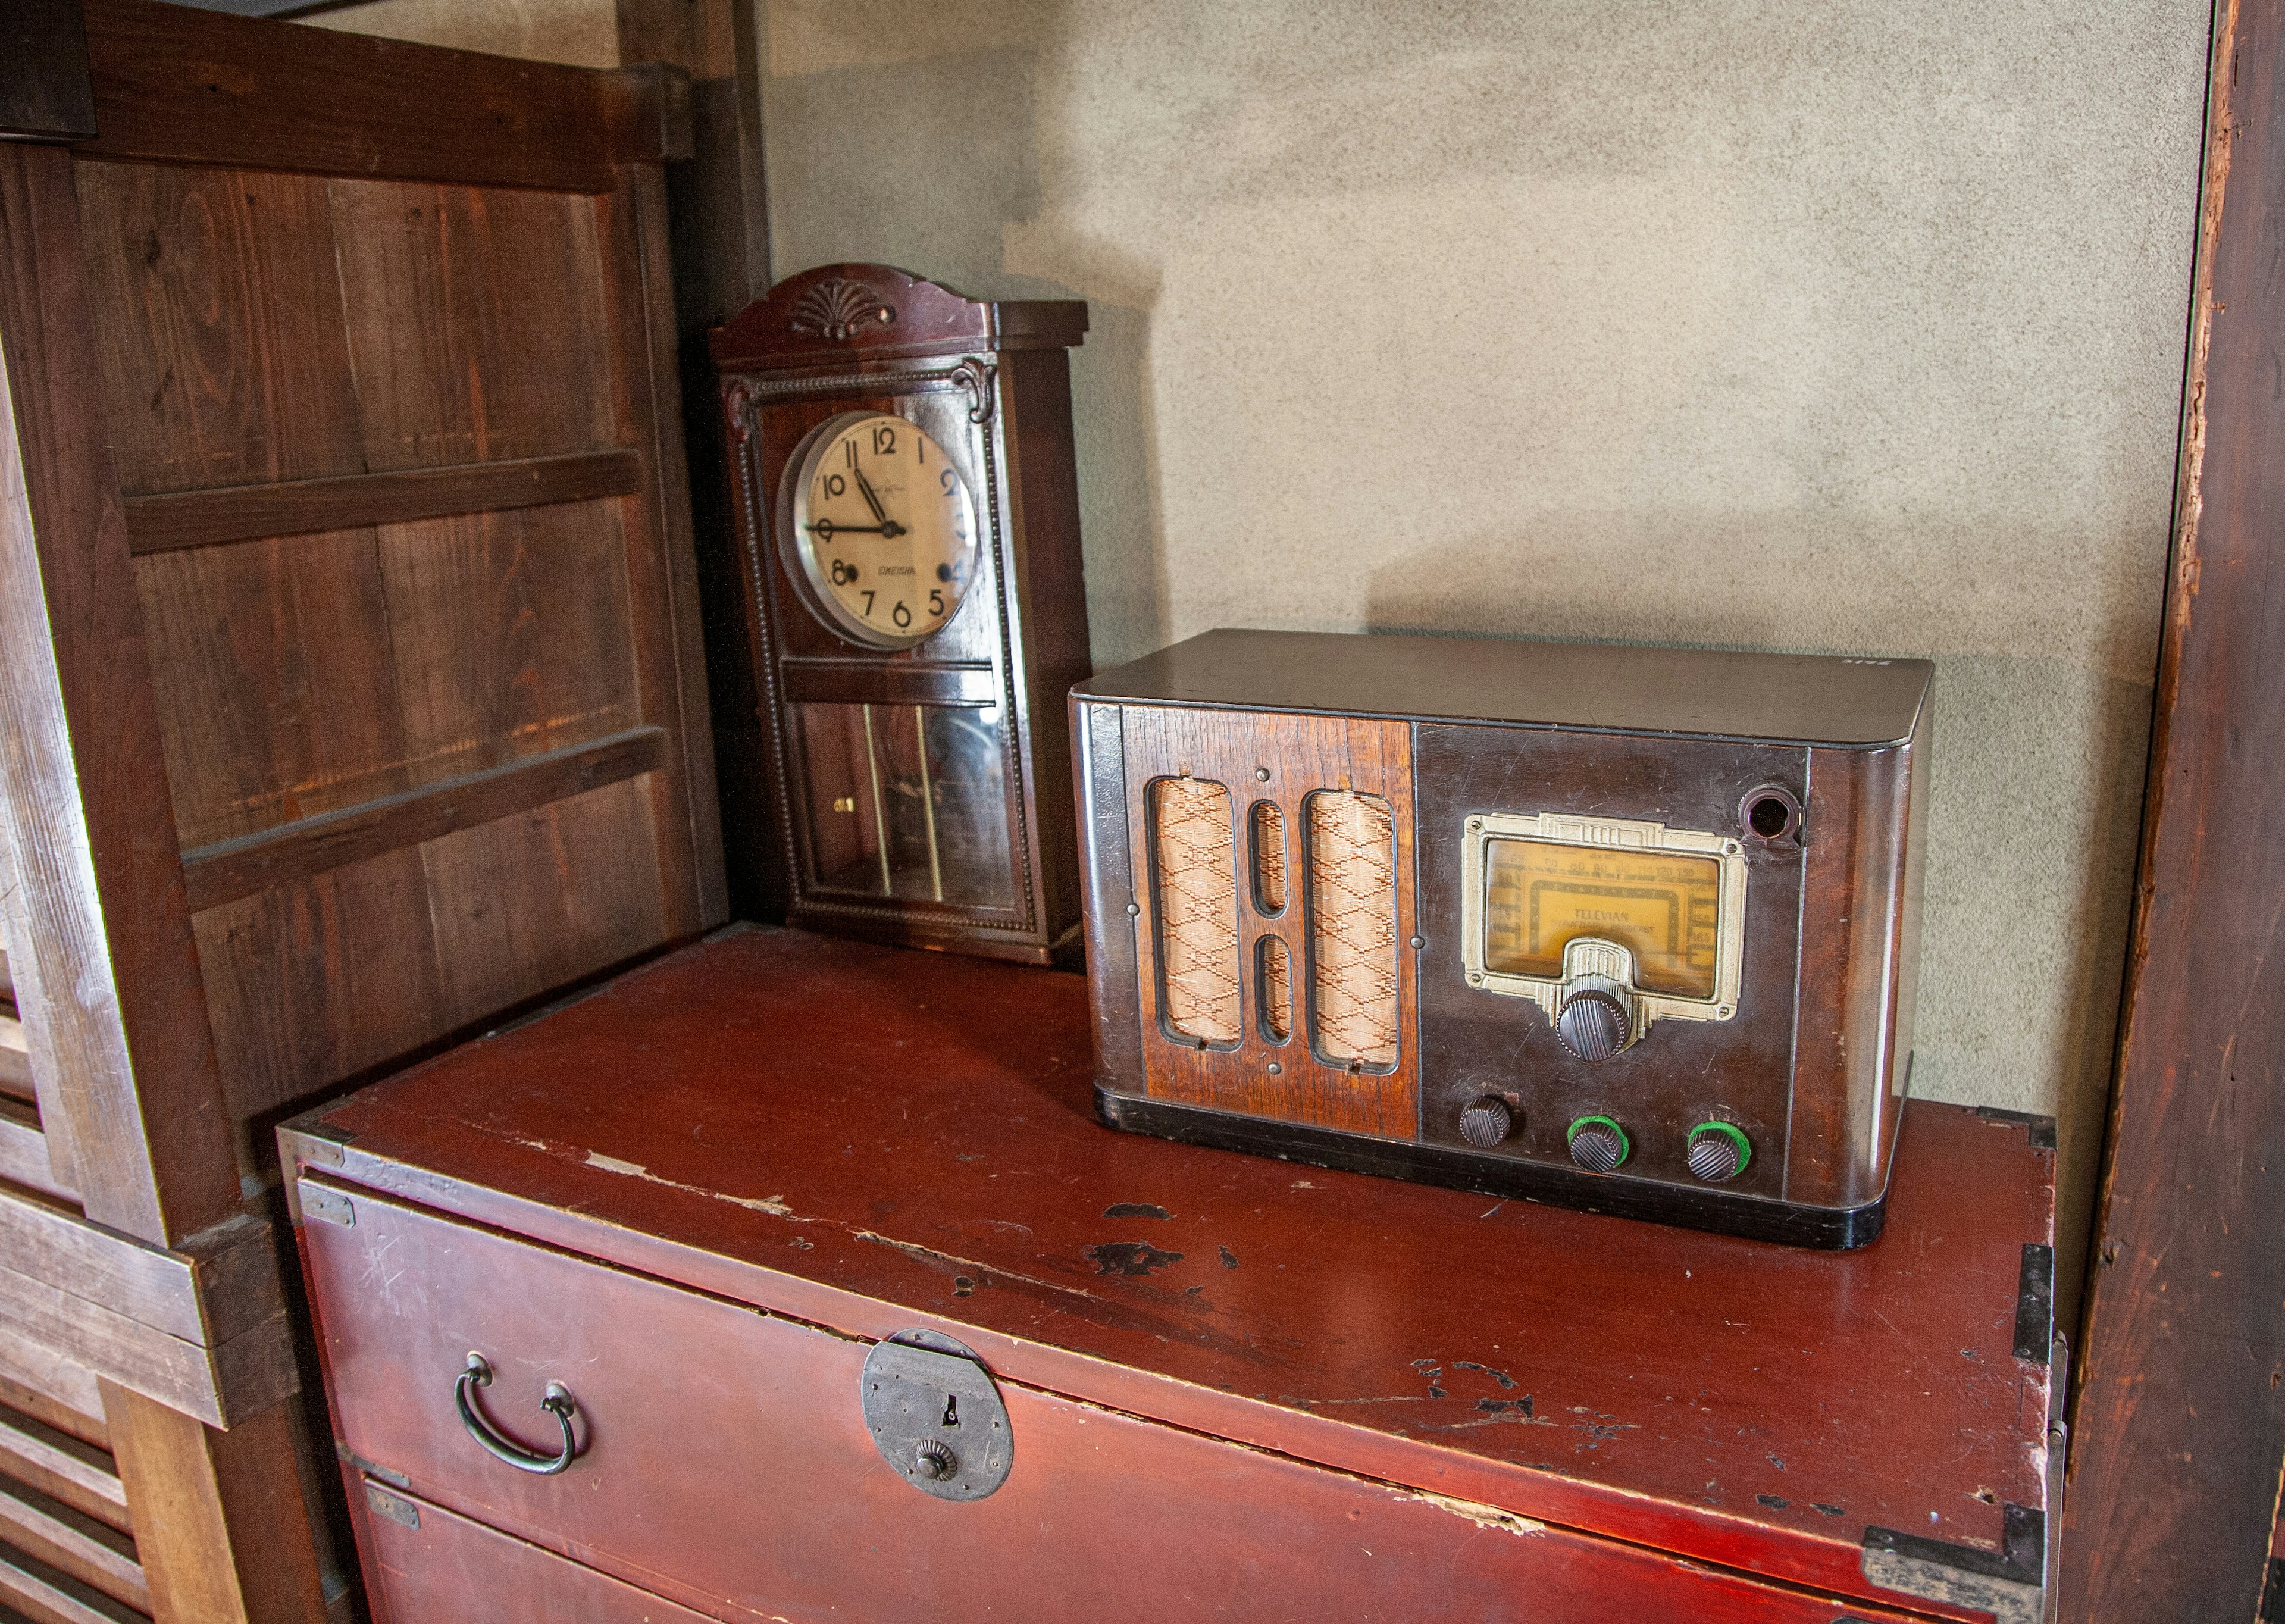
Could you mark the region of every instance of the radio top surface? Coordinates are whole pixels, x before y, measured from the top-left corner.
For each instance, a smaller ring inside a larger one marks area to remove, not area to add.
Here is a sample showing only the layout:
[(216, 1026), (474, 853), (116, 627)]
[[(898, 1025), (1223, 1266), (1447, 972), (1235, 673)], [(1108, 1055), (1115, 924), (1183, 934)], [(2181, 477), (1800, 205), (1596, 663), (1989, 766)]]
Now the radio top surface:
[(1934, 669), (1930, 662), (1535, 641), (1224, 629), (1205, 632), (1080, 684), (1073, 693), (1082, 699), (1345, 715), (1502, 723), (1574, 730), (1674, 734), (1860, 749), (1890, 748), (1910, 740), (1928, 697)]

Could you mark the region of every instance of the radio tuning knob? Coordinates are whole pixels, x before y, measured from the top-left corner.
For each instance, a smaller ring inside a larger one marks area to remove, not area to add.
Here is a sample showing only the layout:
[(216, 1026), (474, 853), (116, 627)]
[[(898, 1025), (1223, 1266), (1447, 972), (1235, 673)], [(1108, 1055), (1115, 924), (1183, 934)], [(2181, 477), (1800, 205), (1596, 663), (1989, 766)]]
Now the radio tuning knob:
[(1630, 1142), (1622, 1127), (1611, 1117), (1598, 1115), (1581, 1118), (1570, 1125), (1567, 1135), (1571, 1157), (1580, 1166), (1594, 1173), (1610, 1173), (1623, 1164), (1630, 1153)]
[(1513, 1131), (1513, 1114), (1507, 1102), (1496, 1097), (1486, 1096), (1478, 1099), (1463, 1110), (1458, 1119), (1459, 1134), (1471, 1145), (1480, 1149), (1494, 1149), (1503, 1142)]
[(1606, 1059), (1627, 1046), (1632, 1035), (1629, 1012), (1624, 1000), (1610, 992), (1592, 988), (1574, 992), (1562, 1001), (1555, 1024), (1557, 1035), (1565, 1048), (1581, 1061), (1596, 1062)]
[(1691, 1131), (1686, 1142), (1686, 1165), (1694, 1177), (1708, 1182), (1724, 1182), (1742, 1173), (1751, 1157), (1751, 1143), (1743, 1131), (1729, 1122), (1709, 1120), (1700, 1124)]

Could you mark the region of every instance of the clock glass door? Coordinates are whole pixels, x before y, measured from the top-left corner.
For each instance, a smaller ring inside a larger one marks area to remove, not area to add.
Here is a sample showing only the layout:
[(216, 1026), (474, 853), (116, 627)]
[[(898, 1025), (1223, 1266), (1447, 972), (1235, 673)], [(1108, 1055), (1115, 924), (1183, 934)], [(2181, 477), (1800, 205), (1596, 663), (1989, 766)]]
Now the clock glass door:
[(798, 703), (789, 707), (799, 742), (809, 806), (808, 885), (818, 890), (980, 908), (1015, 906), (1004, 770), (1006, 734), (999, 705)]

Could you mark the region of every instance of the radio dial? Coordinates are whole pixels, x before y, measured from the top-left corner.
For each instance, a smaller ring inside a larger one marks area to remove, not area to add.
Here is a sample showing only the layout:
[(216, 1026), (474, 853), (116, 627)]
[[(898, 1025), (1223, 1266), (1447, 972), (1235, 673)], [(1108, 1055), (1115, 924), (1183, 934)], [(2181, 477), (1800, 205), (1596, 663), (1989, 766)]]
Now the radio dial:
[(1634, 1035), (1629, 1004), (1623, 997), (1596, 987), (1574, 992), (1562, 1001), (1555, 1025), (1558, 1038), (1568, 1053), (1583, 1062), (1598, 1062), (1607, 1058), (1627, 1047)]

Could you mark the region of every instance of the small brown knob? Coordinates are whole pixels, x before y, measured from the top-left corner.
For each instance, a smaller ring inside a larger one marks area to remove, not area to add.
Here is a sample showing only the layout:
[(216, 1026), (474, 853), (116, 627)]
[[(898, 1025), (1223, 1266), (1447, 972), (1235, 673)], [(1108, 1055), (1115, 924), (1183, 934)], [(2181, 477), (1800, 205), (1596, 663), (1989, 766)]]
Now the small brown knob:
[(952, 1477), (957, 1469), (957, 1459), (953, 1450), (940, 1440), (929, 1440), (919, 1445), (916, 1450), (916, 1466), (923, 1476), (934, 1480), (941, 1480)]
[(1591, 1062), (1605, 1060), (1628, 1045), (1630, 1035), (1630, 1016), (1626, 1005), (1617, 995), (1591, 988), (1572, 993), (1562, 1004), (1556, 1021), (1556, 1034), (1565, 1048), (1579, 1060)]
[(1458, 1119), (1459, 1134), (1471, 1145), (1480, 1149), (1490, 1149), (1504, 1142), (1513, 1130), (1513, 1113), (1506, 1102), (1492, 1095), (1478, 1099), (1463, 1110)]

